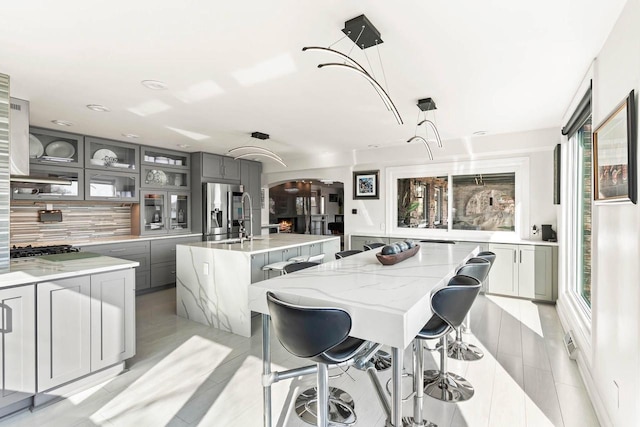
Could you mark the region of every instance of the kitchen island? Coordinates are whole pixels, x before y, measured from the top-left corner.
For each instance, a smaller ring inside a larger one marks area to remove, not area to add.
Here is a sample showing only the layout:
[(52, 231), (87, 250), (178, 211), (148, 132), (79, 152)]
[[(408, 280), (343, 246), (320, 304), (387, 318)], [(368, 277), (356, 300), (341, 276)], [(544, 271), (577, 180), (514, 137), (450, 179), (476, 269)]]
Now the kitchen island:
[(333, 236), (290, 234), (281, 233), (256, 238), (252, 241), (246, 240), (242, 243), (224, 243), (208, 241), (177, 245), (176, 282), (177, 312), (179, 316), (223, 330), (247, 337), (251, 337), (251, 312), (249, 308), (248, 288), (251, 284), (273, 277), (280, 273), (262, 269), (266, 265), (280, 262), (299, 256), (325, 254), (325, 262), (334, 260), (340, 246), (339, 237)]

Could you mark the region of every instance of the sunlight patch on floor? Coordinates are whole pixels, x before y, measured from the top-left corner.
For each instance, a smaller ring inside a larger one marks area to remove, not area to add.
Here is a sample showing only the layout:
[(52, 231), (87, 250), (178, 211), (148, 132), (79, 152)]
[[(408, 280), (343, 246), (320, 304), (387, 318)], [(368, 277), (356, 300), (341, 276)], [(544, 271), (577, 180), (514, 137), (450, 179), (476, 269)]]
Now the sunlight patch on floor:
[(494, 303), (513, 317), (529, 328), (532, 331), (542, 337), (544, 337), (540, 320), (540, 314), (537, 304), (529, 300), (491, 295), (486, 295), (486, 298)]
[(151, 368), (141, 377), (120, 393), (112, 400), (90, 417), (92, 421), (99, 422), (101, 417), (118, 425), (160, 426), (166, 425), (191, 397), (214, 369), (223, 361), (232, 350), (228, 347), (221, 345), (199, 336), (193, 336)]

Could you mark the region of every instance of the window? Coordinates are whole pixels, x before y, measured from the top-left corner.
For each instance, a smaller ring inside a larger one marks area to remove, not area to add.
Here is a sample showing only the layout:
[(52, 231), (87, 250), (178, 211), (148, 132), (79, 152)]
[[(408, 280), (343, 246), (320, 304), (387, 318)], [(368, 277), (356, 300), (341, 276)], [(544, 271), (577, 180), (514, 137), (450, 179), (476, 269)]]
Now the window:
[(453, 194), (453, 222), (452, 229), (457, 230), (506, 231), (515, 231), (515, 173), (494, 173), (486, 174), (452, 176)]
[(576, 147), (576, 164), (578, 169), (576, 186), (577, 190), (575, 232), (577, 249), (576, 254), (576, 293), (587, 306), (591, 307), (591, 230), (591, 217), (593, 196), (592, 191), (592, 145), (591, 118), (590, 116), (580, 129), (574, 135), (571, 140)]
[(448, 176), (441, 176), (439, 177), (422, 177), (398, 179), (397, 184), (398, 203), (397, 224), (398, 228), (442, 228), (447, 229), (448, 225)]

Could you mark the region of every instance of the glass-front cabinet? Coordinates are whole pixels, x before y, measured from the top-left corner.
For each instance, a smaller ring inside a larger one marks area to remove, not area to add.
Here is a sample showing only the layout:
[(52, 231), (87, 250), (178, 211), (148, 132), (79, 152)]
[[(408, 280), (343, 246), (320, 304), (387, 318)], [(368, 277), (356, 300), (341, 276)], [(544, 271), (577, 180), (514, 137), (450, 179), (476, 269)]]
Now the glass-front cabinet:
[(85, 169), (85, 200), (102, 200), (131, 202), (138, 203), (138, 193), (139, 186), (138, 181), (139, 177), (138, 174), (125, 173), (108, 171), (102, 171)]
[(85, 137), (85, 167), (92, 169), (102, 169), (119, 170), (123, 172), (129, 172), (133, 173), (139, 171), (139, 164), (138, 160), (139, 152), (139, 146), (134, 144), (92, 137)]
[(141, 186), (147, 188), (188, 189), (190, 181), (188, 170), (143, 166), (141, 170)]
[(83, 155), (84, 151), (84, 137), (80, 135), (53, 130), (34, 127), (30, 127), (29, 144), (29, 150), (30, 162), (32, 165), (41, 164), (54, 165), (70, 167), (82, 168), (84, 164), (84, 159)]
[(155, 191), (141, 191), (140, 216), (140, 226), (141, 234), (153, 234), (182, 233), (189, 232), (190, 228), (190, 207), (189, 192)]
[(12, 198), (15, 200), (63, 200), (67, 201), (84, 199), (84, 173), (83, 169), (67, 167), (36, 165), (31, 165), (30, 170), (30, 175), (51, 179), (60, 179), (67, 180), (71, 183), (67, 185), (59, 184), (54, 184), (12, 183)]
[(141, 146), (141, 158), (140, 160), (142, 165), (153, 166), (149, 169), (160, 168), (168, 167), (188, 170), (190, 167), (190, 154), (178, 151), (166, 150), (153, 147)]

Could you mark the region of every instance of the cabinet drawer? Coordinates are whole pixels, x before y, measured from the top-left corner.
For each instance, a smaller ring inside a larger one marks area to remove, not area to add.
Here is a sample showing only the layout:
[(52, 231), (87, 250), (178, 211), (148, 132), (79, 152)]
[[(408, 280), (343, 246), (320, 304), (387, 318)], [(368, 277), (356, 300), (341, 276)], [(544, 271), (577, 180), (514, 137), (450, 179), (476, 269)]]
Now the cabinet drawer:
[(126, 256), (132, 255), (149, 254), (150, 241), (136, 241), (134, 242), (130, 242), (113, 244), (82, 246), (81, 249), (84, 252), (90, 252), (97, 253), (101, 255), (116, 257), (127, 259)]
[(149, 289), (150, 287), (150, 271), (138, 271), (137, 269), (135, 277), (135, 289), (138, 290)]
[(156, 287), (172, 284), (176, 282), (176, 267), (175, 263), (168, 263), (162, 264), (155, 265), (151, 271), (151, 279), (150, 286), (151, 288)]
[(166, 239), (151, 241), (151, 264), (170, 262), (175, 263), (176, 258), (176, 245), (200, 241), (201, 237), (190, 237), (182, 238)]

